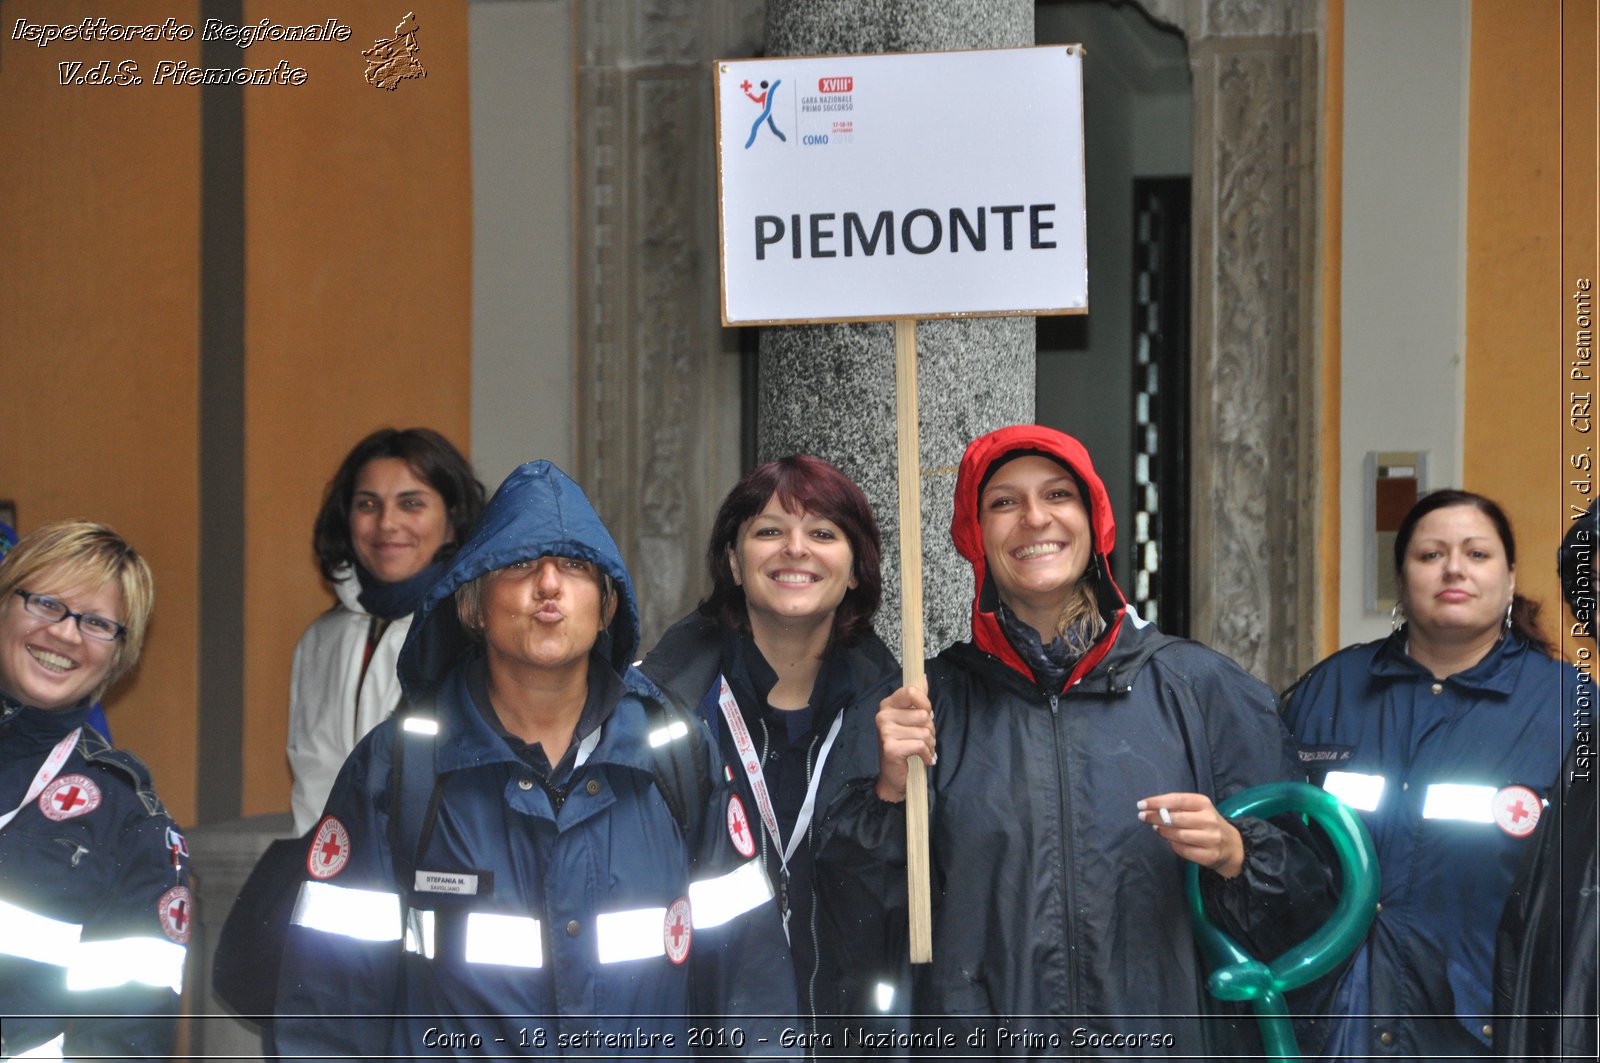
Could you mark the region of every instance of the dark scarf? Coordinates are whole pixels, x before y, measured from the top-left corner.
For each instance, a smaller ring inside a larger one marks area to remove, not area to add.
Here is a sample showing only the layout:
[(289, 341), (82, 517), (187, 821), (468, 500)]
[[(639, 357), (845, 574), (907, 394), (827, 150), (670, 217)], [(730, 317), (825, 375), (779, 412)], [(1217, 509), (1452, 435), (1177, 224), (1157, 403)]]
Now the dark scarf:
[(442, 575), (448, 566), (448, 559), (435, 561), (408, 579), (393, 583), (385, 583), (378, 580), (358, 563), (353, 566), (362, 589), (357, 599), (368, 613), (386, 621), (393, 621), (412, 614), (426, 593)]
[(995, 614), (1002, 631), (1011, 645), (1033, 673), (1040, 689), (1050, 692), (1059, 692), (1081, 656), (1072, 652), (1062, 637), (1058, 635), (1047, 645), (1042, 643), (1038, 632), (1015, 616), (1002, 601), (996, 604)]

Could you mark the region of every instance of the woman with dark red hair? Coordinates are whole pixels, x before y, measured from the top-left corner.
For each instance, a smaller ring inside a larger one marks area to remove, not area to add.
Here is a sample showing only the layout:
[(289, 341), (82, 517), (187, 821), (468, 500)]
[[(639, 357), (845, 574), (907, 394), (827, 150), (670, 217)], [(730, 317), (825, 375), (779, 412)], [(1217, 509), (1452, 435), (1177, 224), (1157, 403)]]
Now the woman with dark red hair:
[(870, 626), (881, 597), (879, 530), (862, 490), (834, 466), (811, 456), (795, 455), (761, 465), (735, 484), (717, 512), (706, 554), (713, 590), (695, 611), (672, 627), (641, 664), (645, 673), (680, 703), (698, 708), (734, 773), (742, 822), (729, 824), (736, 844), (748, 856), (760, 850), (784, 917), (799, 986), (801, 1012), (815, 1030), (820, 1016), (869, 1014), (889, 1009), (879, 988), (882, 971), (842, 968), (814, 898), (812, 839), (832, 793), (819, 793), (825, 764), (851, 704), (874, 705), (896, 682), (898, 663)]
[(1198, 863), (1206, 913), (1222, 928), (1266, 961), (1310, 934), (1333, 906), (1328, 876), (1312, 848), (1275, 821), (1223, 818), (1213, 804), (1249, 786), (1298, 777), (1293, 748), (1270, 690), (1225, 657), (1194, 642), (1165, 636), (1129, 608), (1108, 570), (1116, 529), (1106, 490), (1080, 442), (1051, 428), (1025, 424), (989, 433), (970, 444), (958, 470), (951, 535), (976, 576), (971, 643), (957, 643), (928, 662), (926, 689), (900, 688), (882, 701), (873, 726), (841, 737), (844, 788), (825, 821), (818, 856), (818, 880), (876, 898), (888, 919), (904, 919), (906, 758), (918, 754), (929, 767), (933, 962), (914, 968), (911, 1006), (920, 1046), (959, 1027), (983, 1055), (1236, 1057), (1251, 1052), (1252, 1022), (1207, 999), (1185, 893), (1186, 863)]

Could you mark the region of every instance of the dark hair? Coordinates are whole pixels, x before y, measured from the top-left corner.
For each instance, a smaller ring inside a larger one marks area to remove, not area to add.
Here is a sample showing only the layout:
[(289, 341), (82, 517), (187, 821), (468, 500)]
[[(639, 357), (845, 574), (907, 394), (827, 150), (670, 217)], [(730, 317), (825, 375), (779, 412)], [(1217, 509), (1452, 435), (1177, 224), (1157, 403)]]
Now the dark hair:
[(417, 427), (400, 430), (384, 427), (363, 438), (347, 455), (328, 484), (313, 528), (313, 545), (323, 577), (334, 582), (336, 568), (357, 562), (350, 534), (350, 517), (356, 480), (363, 468), (374, 459), (396, 458), (406, 462), (416, 476), (429, 484), (442, 496), (453, 535), (433, 560), (450, 556), (469, 538), (471, 529), (485, 506), (485, 492), (468, 462), (446, 438), (430, 428)]
[[(1458, 506), (1468, 506), (1481, 512), (1493, 525), (1505, 551), (1508, 565), (1514, 567), (1516, 563), (1516, 545), (1509, 519), (1498, 504), (1482, 495), (1458, 489), (1441, 489), (1429, 493), (1418, 499), (1403, 519), (1397, 531), (1393, 550), (1396, 575), (1402, 576), (1406, 554), (1417, 525), (1424, 516), (1440, 509)], [(1541, 607), (1539, 603), (1518, 593), (1512, 593), (1512, 627), (1531, 644), (1549, 656), (1555, 656), (1555, 649), (1539, 627), (1538, 617)]]
[(833, 522), (842, 531), (852, 550), (852, 574), (858, 584), (847, 591), (836, 612), (829, 642), (848, 646), (867, 634), (881, 599), (880, 533), (868, 502), (860, 488), (832, 464), (807, 455), (792, 455), (761, 465), (746, 475), (728, 493), (716, 515), (705, 554), (713, 590), (698, 606), (700, 613), (738, 631), (750, 630), (744, 590), (734, 581), (727, 556), (745, 522), (759, 514), (774, 495), (788, 512), (807, 512)]

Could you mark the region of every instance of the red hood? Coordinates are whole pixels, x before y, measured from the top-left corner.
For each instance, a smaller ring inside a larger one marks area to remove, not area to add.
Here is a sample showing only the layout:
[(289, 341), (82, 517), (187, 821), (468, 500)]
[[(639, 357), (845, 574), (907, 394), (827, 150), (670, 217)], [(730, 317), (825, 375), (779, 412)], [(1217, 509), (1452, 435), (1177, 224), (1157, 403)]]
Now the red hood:
[(960, 464), (954, 499), (951, 533), (956, 548), (973, 566), (975, 594), (972, 611), (972, 637), (977, 648), (998, 657), (1020, 673), (1032, 678), (1032, 673), (1006, 639), (993, 612), (983, 610), (987, 566), (978, 519), (979, 488), (991, 466), (1007, 455), (1020, 450), (1041, 452), (1061, 462), (1082, 481), (1088, 493), (1095, 554), (1099, 562), (1102, 588), (1109, 588), (1110, 596), (1101, 593), (1101, 609), (1110, 613), (1107, 633), (1076, 667), (1065, 685), (1069, 686), (1102, 659), (1115, 640), (1125, 608), (1125, 599), (1111, 578), (1108, 557), (1115, 545), (1115, 523), (1107, 492), (1085, 448), (1078, 440), (1056, 429), (1037, 425), (1017, 425), (996, 430), (974, 440), (967, 448)]

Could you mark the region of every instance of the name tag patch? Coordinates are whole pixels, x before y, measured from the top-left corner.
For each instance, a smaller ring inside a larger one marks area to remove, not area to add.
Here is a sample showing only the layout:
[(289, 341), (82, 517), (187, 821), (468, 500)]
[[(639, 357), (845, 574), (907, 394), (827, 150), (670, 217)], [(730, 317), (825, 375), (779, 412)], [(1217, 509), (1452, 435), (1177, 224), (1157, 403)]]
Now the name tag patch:
[(1301, 763), (1307, 765), (1319, 764), (1324, 765), (1345, 763), (1353, 756), (1354, 746), (1315, 745), (1299, 746), (1298, 756)]
[(492, 894), (492, 872), (478, 870), (466, 871), (439, 871), (418, 869), (415, 873), (414, 892), (466, 896), (488, 896)]

